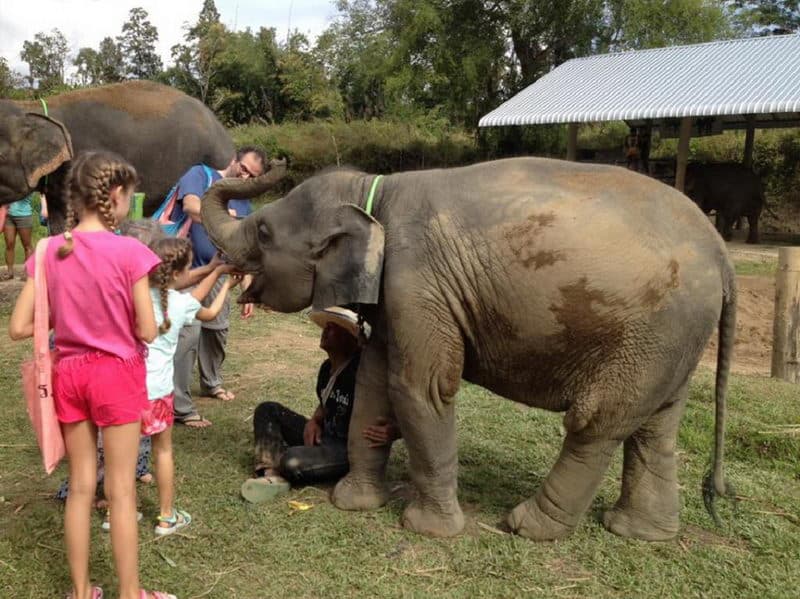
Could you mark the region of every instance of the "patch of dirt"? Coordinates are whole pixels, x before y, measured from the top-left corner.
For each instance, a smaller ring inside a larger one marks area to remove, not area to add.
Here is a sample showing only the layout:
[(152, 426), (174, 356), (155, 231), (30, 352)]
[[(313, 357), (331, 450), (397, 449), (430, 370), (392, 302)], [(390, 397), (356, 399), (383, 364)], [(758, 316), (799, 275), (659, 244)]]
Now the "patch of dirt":
[[(19, 278), (19, 272), (15, 273), (16, 278), (9, 281), (0, 281), (0, 305), (5, 306), (13, 306), (20, 291), (22, 289), (23, 283)], [(5, 273), (5, 267), (2, 267), (2, 272)]]
[[(732, 367), (732, 371), (739, 374), (753, 374), (770, 376), (773, 329), (775, 281), (773, 277), (763, 276), (739, 275), (736, 279), (738, 292), (736, 334)], [(701, 359), (701, 365), (716, 370), (717, 334), (715, 330)]]

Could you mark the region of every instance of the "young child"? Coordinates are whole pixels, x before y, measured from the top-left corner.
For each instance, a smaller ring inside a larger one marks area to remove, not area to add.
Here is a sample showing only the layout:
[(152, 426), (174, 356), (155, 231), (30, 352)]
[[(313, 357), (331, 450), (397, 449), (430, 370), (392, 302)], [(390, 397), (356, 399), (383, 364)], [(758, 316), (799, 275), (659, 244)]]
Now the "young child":
[[(118, 223), (127, 213), (137, 179), (136, 171), (120, 157), (106, 152), (86, 152), (75, 158), (66, 182), (67, 220), (65, 234), (50, 239), (45, 258), (50, 314), (58, 356), (53, 367), (54, 402), (65, 441), (71, 487), (65, 506), (64, 535), (72, 583), (71, 599), (99, 599), (103, 591), (89, 582), (90, 517), (95, 493), (97, 433), (102, 428), (105, 454), (105, 494), (112, 509), (111, 540), (121, 599), (175, 599), (169, 594), (143, 591), (139, 588), (135, 474), (142, 414), (148, 407), (145, 379), (144, 344), (155, 340), (157, 329), (147, 274), (160, 263), (158, 257), (139, 241), (114, 234)], [(9, 331), (12, 340), (33, 336), (35, 256), (26, 263), (29, 278), (19, 296), (10, 320)]]
[(188, 239), (169, 238), (155, 240), (150, 247), (161, 260), (161, 264), (150, 274), (150, 289), (159, 335), (149, 346), (146, 360), (147, 376), (147, 388), (150, 408), (143, 417), (142, 434), (152, 435), (152, 446), (160, 508), (155, 534), (161, 536), (170, 535), (191, 523), (191, 515), (174, 507), (174, 466), (171, 437), (174, 415), (173, 406), (174, 390), (173, 383), (174, 365), (173, 361), (181, 328), (196, 318), (201, 321), (214, 320), (223, 306), (229, 289), (238, 282), (239, 277), (228, 277), (209, 307), (202, 307), (200, 302), (208, 295), (220, 275), (232, 272), (234, 267), (220, 263), (189, 293), (180, 293), (176, 289), (189, 275), (189, 268), (192, 262), (192, 247)]

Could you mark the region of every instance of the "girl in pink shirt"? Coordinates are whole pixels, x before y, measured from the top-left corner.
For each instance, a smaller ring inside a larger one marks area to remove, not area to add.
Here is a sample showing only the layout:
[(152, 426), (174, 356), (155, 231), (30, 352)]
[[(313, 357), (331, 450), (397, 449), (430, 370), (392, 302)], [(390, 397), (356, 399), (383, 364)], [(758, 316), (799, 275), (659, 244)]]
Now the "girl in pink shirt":
[[(111, 506), (111, 532), (112, 550), (119, 579), (120, 599), (166, 599), (174, 596), (161, 593), (147, 593), (139, 588), (135, 473), (142, 413), (148, 406), (145, 378), (144, 347), (158, 334), (149, 290), (148, 273), (160, 263), (157, 256), (136, 239), (115, 235), (118, 222), (127, 214), (137, 178), (134, 168), (118, 156), (104, 152), (90, 152), (79, 155), (72, 165), (67, 181), (67, 231), (61, 236), (51, 238), (45, 257), (50, 315), (57, 353), (53, 368), (53, 388), (56, 411), (62, 428), (69, 465), (71, 488), (66, 502), (64, 527), (66, 548), (73, 586), (71, 599), (101, 599), (102, 589), (90, 585), (88, 568), (91, 511), (96, 487), (96, 444), (98, 428), (102, 429), (105, 449), (105, 494)], [(27, 261), (29, 277), (15, 305), (9, 325), (12, 340), (33, 336), (35, 260)]]

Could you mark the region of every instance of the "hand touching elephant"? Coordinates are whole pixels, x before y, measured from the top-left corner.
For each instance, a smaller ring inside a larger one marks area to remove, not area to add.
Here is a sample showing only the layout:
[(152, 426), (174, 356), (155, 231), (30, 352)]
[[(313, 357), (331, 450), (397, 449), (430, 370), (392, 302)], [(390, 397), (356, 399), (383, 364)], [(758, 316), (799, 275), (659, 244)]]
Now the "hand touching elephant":
[(192, 164), (203, 163), (220, 170), (229, 164), (235, 152), (230, 136), (211, 111), (200, 102), (173, 88), (146, 81), (132, 81), (123, 83), (75, 91), (46, 99), (48, 117), (44, 115), (45, 107), (39, 102), (0, 101), (0, 205), (15, 201), (35, 190), (46, 191), (52, 226), (58, 229), (63, 221), (62, 186), (70, 158), (82, 150), (106, 149), (119, 154), (135, 166), (141, 181), (139, 190), (146, 194), (145, 214), (150, 214), (161, 202), (171, 187)]
[[(523, 157), (455, 169), (394, 174), (383, 179), (355, 171), (338, 170), (313, 177), (241, 222), (231, 219), (223, 208), (226, 198), (255, 196), (269, 181), (215, 183), (204, 198), (202, 218), (213, 241), (255, 279), (242, 301), (256, 301), (285, 312), (347, 304), (359, 304), (373, 331), (359, 368), (349, 443), (351, 471), (335, 488), (333, 502), (342, 509), (373, 509), (388, 500), (384, 474), (389, 449), (371, 447), (360, 432), (370, 423), (394, 414), (407, 445), (418, 497), (406, 508), (402, 523), (415, 532), (453, 536), (465, 522), (457, 498), (457, 453), (454, 398), (462, 378), (515, 401), (564, 414), (565, 438), (559, 457), (536, 495), (517, 506), (507, 519), (512, 529), (533, 539), (556, 539), (571, 532), (589, 507), (616, 449), (624, 445), (622, 488), (617, 504), (605, 514), (605, 526), (619, 535), (655, 540), (671, 538), (679, 531), (676, 440), (691, 376), (714, 327), (720, 327), (714, 467), (706, 487), (710, 496), (726, 492), (722, 459), (724, 405), (735, 318), (734, 273), (723, 243), (701, 211), (678, 192), (650, 178), (620, 168)], [(373, 215), (362, 209), (366, 196), (374, 196)]]

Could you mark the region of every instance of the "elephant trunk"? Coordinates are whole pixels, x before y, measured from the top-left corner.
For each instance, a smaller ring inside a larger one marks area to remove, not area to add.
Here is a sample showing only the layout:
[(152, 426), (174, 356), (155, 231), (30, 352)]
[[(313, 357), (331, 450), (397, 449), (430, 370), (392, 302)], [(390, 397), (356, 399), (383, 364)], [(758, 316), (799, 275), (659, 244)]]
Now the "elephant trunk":
[(252, 215), (241, 221), (228, 214), (227, 204), (230, 199), (239, 198), (253, 198), (268, 190), (281, 180), (286, 175), (286, 161), (271, 161), (269, 170), (264, 174), (254, 179), (223, 179), (212, 185), (204, 195), (201, 204), (201, 220), (213, 244), (221, 250), (236, 264), (242, 266), (247, 262), (249, 253), (254, 250), (256, 229)]

